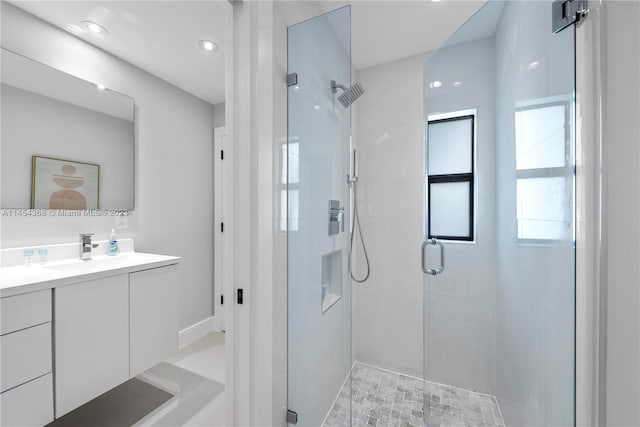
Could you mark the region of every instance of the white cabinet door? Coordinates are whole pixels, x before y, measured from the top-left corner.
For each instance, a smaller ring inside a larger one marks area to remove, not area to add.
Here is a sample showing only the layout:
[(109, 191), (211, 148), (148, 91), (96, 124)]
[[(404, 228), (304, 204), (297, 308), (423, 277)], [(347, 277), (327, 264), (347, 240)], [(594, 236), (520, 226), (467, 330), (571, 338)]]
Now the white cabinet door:
[(55, 369), (56, 417), (59, 417), (129, 379), (129, 320), (128, 275), (120, 275), (57, 288), (54, 292)]
[(130, 274), (130, 346), (131, 350), (130, 373), (132, 377), (137, 375), (169, 357), (178, 351), (178, 327), (179, 299), (177, 278), (178, 264), (137, 272)]

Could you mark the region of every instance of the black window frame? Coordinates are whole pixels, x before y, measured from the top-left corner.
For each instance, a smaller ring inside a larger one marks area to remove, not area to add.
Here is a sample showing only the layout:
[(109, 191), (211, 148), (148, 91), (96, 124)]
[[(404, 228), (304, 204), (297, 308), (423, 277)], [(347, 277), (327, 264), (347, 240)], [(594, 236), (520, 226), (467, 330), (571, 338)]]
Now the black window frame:
[[(432, 120), (427, 120), (427, 148), (429, 145), (429, 126), (433, 124), (456, 121), (467, 120), (471, 119), (471, 133), (470, 138), (471, 148), (471, 173), (466, 173), (431, 175), (428, 170), (428, 163), (427, 166), (427, 232), (429, 239), (434, 239), (456, 241), (475, 242), (475, 219), (474, 215), (475, 209), (474, 205), (475, 193), (475, 128), (476, 114), (472, 113), (440, 119)], [(431, 185), (445, 183), (459, 183), (461, 182), (469, 184), (469, 234), (465, 236), (457, 236), (435, 235), (431, 233)]]

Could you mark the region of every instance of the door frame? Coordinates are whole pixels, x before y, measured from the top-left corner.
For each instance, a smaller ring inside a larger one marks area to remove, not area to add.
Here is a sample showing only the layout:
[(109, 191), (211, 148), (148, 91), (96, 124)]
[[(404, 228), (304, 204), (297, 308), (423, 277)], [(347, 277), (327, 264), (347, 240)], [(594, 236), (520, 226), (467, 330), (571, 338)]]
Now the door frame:
[[(232, 270), (226, 267), (229, 254), (229, 232), (222, 228), (226, 218), (230, 219), (231, 215), (228, 211), (232, 203), (231, 194), (232, 175), (230, 166), (228, 167), (229, 159), (233, 158), (232, 145), (227, 142), (227, 133), (226, 126), (214, 127), (214, 306), (213, 329), (220, 332), (225, 332), (226, 318), (223, 303), (221, 299), (224, 295), (229, 295), (225, 291), (225, 284), (232, 281)], [(224, 301), (229, 303), (229, 297)]]

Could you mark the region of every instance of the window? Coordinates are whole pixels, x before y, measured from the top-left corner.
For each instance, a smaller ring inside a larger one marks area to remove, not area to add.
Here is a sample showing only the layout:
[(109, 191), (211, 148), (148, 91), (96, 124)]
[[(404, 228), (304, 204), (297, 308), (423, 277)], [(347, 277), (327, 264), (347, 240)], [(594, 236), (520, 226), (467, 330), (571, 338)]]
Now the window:
[(280, 163), (281, 167), (280, 176), (280, 231), (287, 231), (287, 220), (289, 223), (289, 231), (298, 231), (299, 203), (299, 140), (292, 137), (289, 143), (285, 142), (281, 143), (281, 156)]
[(518, 108), (515, 113), (516, 188), (517, 222), (517, 232), (519, 243), (548, 243), (573, 239), (572, 219), (573, 211), (573, 177), (574, 173), (571, 147), (572, 133), (571, 135), (572, 110), (570, 102), (559, 101)]
[(474, 153), (475, 113), (471, 114), (458, 113), (445, 118), (429, 118), (427, 125), (428, 152), (427, 173), (427, 220), (428, 238), (435, 238), (447, 240), (474, 241)]

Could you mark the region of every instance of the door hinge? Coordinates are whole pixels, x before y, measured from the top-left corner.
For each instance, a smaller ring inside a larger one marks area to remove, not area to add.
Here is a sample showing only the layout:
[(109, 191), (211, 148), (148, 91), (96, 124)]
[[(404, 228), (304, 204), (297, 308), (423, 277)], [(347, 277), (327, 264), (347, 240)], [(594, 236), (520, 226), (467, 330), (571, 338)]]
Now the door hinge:
[(287, 86), (290, 86), (297, 85), (298, 81), (298, 78), (297, 73), (288, 73), (287, 76), (286, 80)]
[(220, 153), (220, 159), (223, 160), (224, 160), (224, 150), (221, 150)]
[(297, 424), (298, 420), (298, 416), (296, 412), (289, 410), (287, 410), (286, 421), (291, 424)]
[(554, 33), (558, 33), (573, 24), (580, 24), (588, 14), (588, 0), (555, 0), (552, 4), (552, 29)]
[(238, 288), (237, 291), (237, 303), (239, 304), (243, 304), (243, 290), (242, 288)]
[(223, 232), (224, 232), (224, 224), (222, 221), (220, 224), (220, 231)]

